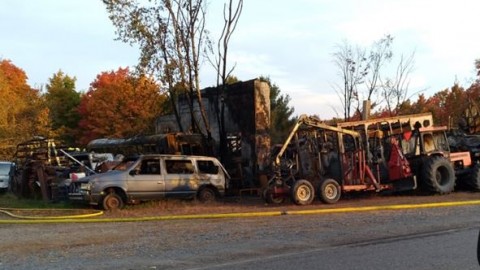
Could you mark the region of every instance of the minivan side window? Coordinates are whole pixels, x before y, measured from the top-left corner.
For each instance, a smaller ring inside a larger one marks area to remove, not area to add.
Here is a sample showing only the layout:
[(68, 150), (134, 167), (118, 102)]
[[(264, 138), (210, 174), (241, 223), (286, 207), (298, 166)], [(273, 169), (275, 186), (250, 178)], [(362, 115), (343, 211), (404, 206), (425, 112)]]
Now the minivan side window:
[(160, 164), (158, 159), (143, 159), (140, 165), (140, 169), (139, 174), (157, 174), (155, 175), (161, 174), (160, 168)]
[(211, 174), (218, 174), (219, 170), (219, 166), (215, 165), (213, 161), (207, 160), (198, 160), (197, 163), (198, 169), (200, 173)]
[(194, 172), (194, 168), (191, 160), (165, 160), (165, 162), (167, 173), (172, 174), (193, 174)]

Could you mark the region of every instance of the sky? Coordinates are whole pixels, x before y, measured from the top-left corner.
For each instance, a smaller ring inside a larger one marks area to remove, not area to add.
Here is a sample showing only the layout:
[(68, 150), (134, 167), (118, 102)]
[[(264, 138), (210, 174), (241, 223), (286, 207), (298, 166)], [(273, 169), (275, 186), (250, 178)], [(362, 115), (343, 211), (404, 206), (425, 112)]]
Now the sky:
[[(467, 88), (475, 78), (474, 61), (480, 58), (480, 31), (478, 22), (479, 0), (436, 1), (430, 0), (301, 0), (292, 1), (280, 0), (244, 0), (244, 6), (239, 23), (230, 42), (229, 64), (235, 67), (233, 74), (240, 80), (248, 80), (267, 75), (281, 90), (281, 94), (289, 94), (291, 106), (295, 109), (295, 115), (314, 114), (324, 119), (342, 115), (343, 110), (335, 86), (341, 81), (332, 55), (343, 42), (367, 48), (387, 34), (394, 36), (393, 47), (394, 58), (385, 73), (385, 77), (392, 77), (401, 55), (408, 56), (414, 53), (414, 68), (409, 77), (409, 93), (415, 101), (417, 93), (424, 93), (427, 97), (439, 91), (450, 88), (456, 82)], [(115, 29), (110, 21), (102, 0), (0, 0), (0, 59), (9, 59), (15, 65), (25, 71), (33, 88), (46, 85), (53, 74), (60, 70), (76, 79), (76, 90), (86, 92), (99, 73), (116, 70), (120, 67), (135, 67), (139, 54), (137, 47), (115, 40)], [(208, 4), (207, 29), (211, 31), (210, 38), (217, 41), (223, 23), (223, 0), (209, 0)], [(209, 62), (204, 62), (200, 69), (202, 87), (214, 86), (217, 77)]]

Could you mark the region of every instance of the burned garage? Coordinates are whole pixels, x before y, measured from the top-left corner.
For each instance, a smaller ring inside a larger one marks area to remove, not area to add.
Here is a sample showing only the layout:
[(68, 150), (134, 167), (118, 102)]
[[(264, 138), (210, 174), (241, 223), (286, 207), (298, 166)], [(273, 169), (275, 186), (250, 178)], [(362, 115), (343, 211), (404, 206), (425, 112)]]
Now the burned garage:
[[(263, 178), (258, 176), (263, 175), (269, 164), (270, 140), (269, 134), (270, 120), (270, 86), (265, 82), (256, 79), (232, 84), (222, 88), (211, 87), (201, 90), (202, 103), (208, 125), (199, 125), (202, 134), (210, 134), (213, 147), (213, 155), (219, 157), (232, 175), (232, 188), (237, 189), (258, 186)], [(175, 115), (161, 116), (156, 123), (156, 134), (177, 133), (188, 133), (194, 130), (195, 123), (203, 122), (201, 108), (198, 101), (190, 99), (188, 95), (179, 97), (177, 104), (178, 119), (181, 124), (181, 129)], [(208, 126), (209, 131), (204, 127)]]

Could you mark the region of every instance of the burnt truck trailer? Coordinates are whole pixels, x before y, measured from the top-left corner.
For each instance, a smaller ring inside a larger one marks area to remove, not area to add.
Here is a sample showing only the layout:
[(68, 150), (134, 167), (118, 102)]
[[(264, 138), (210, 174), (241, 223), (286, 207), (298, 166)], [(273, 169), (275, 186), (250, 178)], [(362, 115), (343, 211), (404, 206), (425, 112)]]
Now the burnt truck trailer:
[(416, 175), (412, 173), (409, 162), (404, 156), (398, 141), (395, 137), (386, 137), (380, 132), (369, 134), (378, 140), (383, 140), (383, 146), (388, 149), (388, 162), (384, 163), (372, 158), (367, 143), (368, 138), (361, 132), (328, 125), (322, 122), (318, 118), (305, 115), (301, 115), (283, 145), (279, 146), (273, 157), (273, 174), (263, 195), (268, 203), (280, 203), (286, 198), (291, 197), (292, 201), (299, 205), (306, 205), (313, 202), (316, 192), (321, 200), (326, 203), (336, 203), (340, 198), (342, 193), (354, 191), (411, 190), (417, 188)]

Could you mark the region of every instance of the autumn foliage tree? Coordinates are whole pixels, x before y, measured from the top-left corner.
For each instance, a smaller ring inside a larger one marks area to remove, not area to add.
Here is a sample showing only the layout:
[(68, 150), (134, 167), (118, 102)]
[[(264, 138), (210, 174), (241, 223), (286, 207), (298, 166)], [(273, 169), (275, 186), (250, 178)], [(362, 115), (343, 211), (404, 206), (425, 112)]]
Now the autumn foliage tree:
[(480, 133), (480, 59), (475, 60), (475, 65), (477, 78), (473, 84), (466, 90), (466, 100), (462, 107), (464, 110), (465, 127), (469, 132), (476, 133)]
[(155, 120), (158, 116), (162, 114), (162, 105), (167, 97), (159, 92), (159, 86), (152, 80), (144, 76), (133, 76), (126, 67), (125, 69), (120, 68), (116, 71), (106, 72), (99, 74), (87, 93), (82, 96), (79, 108), (79, 113), (81, 117), (79, 124), (79, 136), (78, 141), (84, 145), (93, 139), (106, 137), (111, 138), (116, 138), (129, 137), (142, 134), (149, 134), (154, 132)]
[(444, 90), (438, 92), (431, 97), (427, 103), (427, 105), (432, 113), (434, 117), (436, 125), (443, 125), (451, 127), (455, 126), (456, 127), (462, 117), (463, 112), (466, 108), (462, 105), (466, 103), (466, 93), (464, 89), (457, 84), (449, 89)]
[(10, 159), (15, 147), (19, 142), (30, 139), (35, 135), (49, 136), (49, 130), (50, 124), (48, 116), (48, 110), (42, 97), (39, 90), (31, 88), (27, 83), (27, 77), (24, 71), (16, 66), (10, 60), (0, 60), (0, 89), (1, 93), (0, 98), (0, 154), (4, 159), (6, 155)]
[[(419, 94), (417, 101), (406, 100), (399, 106), (398, 115), (402, 115), (424, 113), (428, 112), (432, 114), (435, 125), (442, 126), (447, 126), (451, 128), (458, 128), (465, 120), (465, 112), (467, 105), (471, 103), (469, 100), (469, 91), (457, 84), (455, 84), (450, 88), (445, 89), (436, 93), (432, 96), (427, 98), (424, 94)], [(387, 108), (382, 116), (391, 116)]]

